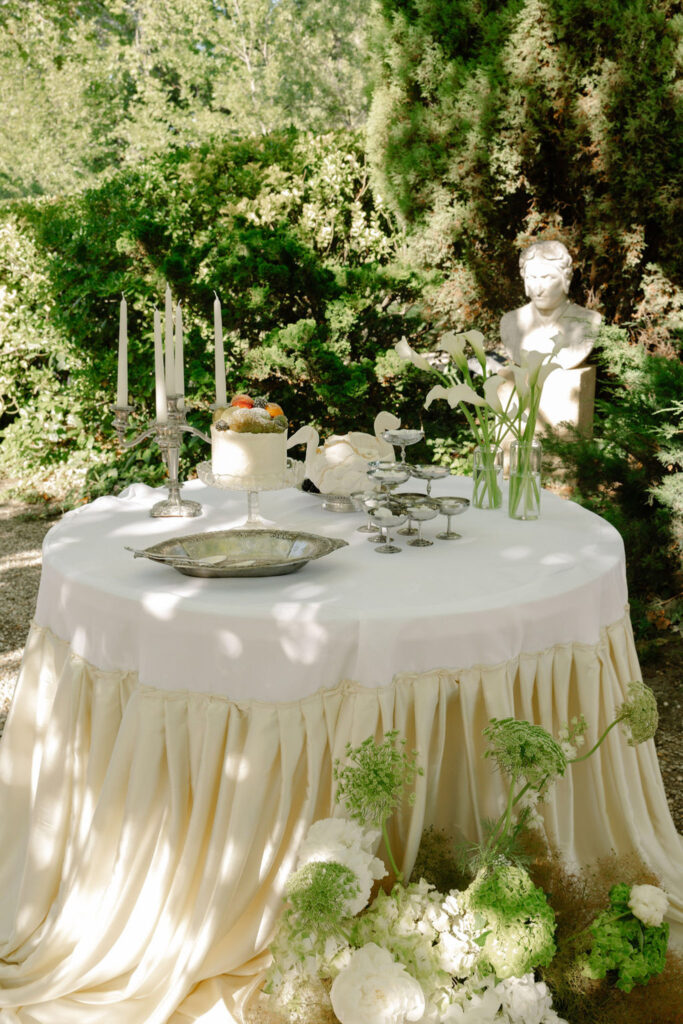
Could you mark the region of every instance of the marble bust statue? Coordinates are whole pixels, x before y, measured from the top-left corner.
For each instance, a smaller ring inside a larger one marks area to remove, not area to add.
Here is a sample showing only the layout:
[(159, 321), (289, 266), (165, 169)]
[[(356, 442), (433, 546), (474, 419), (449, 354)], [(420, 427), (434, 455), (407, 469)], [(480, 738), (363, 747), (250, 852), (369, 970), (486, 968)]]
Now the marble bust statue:
[(512, 360), (518, 363), (522, 351), (550, 352), (558, 340), (563, 344), (555, 359), (565, 370), (581, 365), (592, 350), (602, 317), (599, 313), (577, 305), (569, 299), (568, 294), (572, 271), (572, 259), (565, 245), (558, 241), (541, 241), (532, 244), (521, 254), (519, 264), (526, 294), (530, 301), (526, 305), (505, 314), (500, 321), (501, 342)]

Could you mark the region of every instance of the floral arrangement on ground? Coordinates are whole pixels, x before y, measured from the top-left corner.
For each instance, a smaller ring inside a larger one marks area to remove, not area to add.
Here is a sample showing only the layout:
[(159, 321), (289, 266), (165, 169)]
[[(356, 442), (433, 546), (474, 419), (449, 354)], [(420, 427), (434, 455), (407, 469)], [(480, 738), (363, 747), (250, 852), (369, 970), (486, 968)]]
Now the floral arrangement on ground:
[[(556, 739), (542, 727), (514, 719), (491, 720), (485, 730), (487, 753), (507, 780), (507, 803), (498, 820), (483, 823), (484, 840), (473, 845), (431, 828), (424, 832), (411, 880), (403, 877), (394, 858), (386, 824), (403, 800), (411, 801), (413, 781), (422, 772), (417, 751), (408, 752), (395, 731), (347, 749), (344, 762), (335, 762), (336, 802), (342, 815), (313, 822), (298, 852), (297, 868), (286, 884), (285, 907), (271, 948), (272, 960), (263, 991), (249, 1011), (248, 1024), (405, 1024), (615, 1024), (649, 1022), (680, 1024), (683, 1001), (683, 958), (668, 950), (667, 895), (637, 857), (607, 859), (574, 874), (549, 849), (541, 832), (538, 805), (573, 763), (591, 757), (614, 727), (620, 724), (631, 746), (651, 739), (657, 727), (656, 699), (647, 686), (631, 682), (627, 698), (592, 748), (580, 755), (587, 726), (583, 717), (563, 726)], [(375, 856), (381, 839), (388, 864)]]

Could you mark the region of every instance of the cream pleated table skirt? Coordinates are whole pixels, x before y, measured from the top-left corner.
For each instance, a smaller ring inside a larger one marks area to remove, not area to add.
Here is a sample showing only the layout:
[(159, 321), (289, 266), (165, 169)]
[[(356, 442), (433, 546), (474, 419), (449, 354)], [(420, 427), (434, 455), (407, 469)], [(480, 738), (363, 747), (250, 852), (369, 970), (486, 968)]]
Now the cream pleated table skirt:
[[(164, 690), (141, 684), (136, 673), (97, 669), (45, 626), (35, 626), (29, 638), (19, 684), (0, 748), (0, 1023), (7, 1024), (188, 1024), (193, 1021), (239, 1021), (262, 980), (267, 948), (280, 909), (284, 883), (296, 859), (297, 847), (310, 822), (334, 812), (333, 759), (343, 756), (345, 746), (396, 728), (418, 752), (425, 774), (417, 779), (417, 800), (391, 823), (404, 871), (410, 872), (424, 826), (458, 827), (473, 839), (479, 836), (481, 817), (498, 813), (504, 793), (500, 778), (483, 758), (482, 730), (491, 716), (515, 715), (553, 729), (581, 711), (590, 720), (589, 743), (611, 720), (629, 681), (640, 676), (627, 615), (602, 629), (596, 643), (564, 643), (491, 665), (397, 675), (387, 686), (368, 687), (349, 681), (289, 702), (236, 700), (195, 691)], [(596, 755), (561, 779), (544, 809), (547, 835), (570, 862), (584, 864), (607, 852), (638, 852), (674, 896), (672, 920), (683, 920), (679, 885), (683, 864), (681, 844), (670, 819), (652, 742), (632, 749), (614, 729)]]

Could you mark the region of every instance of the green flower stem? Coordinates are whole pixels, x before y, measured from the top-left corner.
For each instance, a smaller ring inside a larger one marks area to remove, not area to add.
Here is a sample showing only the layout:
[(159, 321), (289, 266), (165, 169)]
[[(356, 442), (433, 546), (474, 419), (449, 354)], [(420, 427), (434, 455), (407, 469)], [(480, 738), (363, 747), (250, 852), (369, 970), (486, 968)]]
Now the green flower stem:
[(381, 829), (385, 847), (391, 868), (398, 883), (403, 883), (403, 875), (397, 865), (393, 856), (386, 825), (387, 818), (383, 818), (381, 826)]
[(498, 476), (495, 464), (496, 447), (489, 445), (480, 445), (479, 449), (482, 463), (482, 470), (474, 475), (473, 504), (478, 508), (499, 508), (502, 502), (502, 492), (498, 480)]
[(486, 854), (491, 853), (498, 847), (509, 834), (511, 824), (512, 812), (515, 806), (521, 798), (529, 789), (531, 784), (527, 782), (515, 798), (514, 793), (514, 779), (508, 791), (508, 797), (505, 810), (496, 823), (489, 837), (486, 848)]
[(621, 721), (621, 717), (617, 717), (605, 730), (602, 735), (591, 749), (586, 753), (573, 759), (569, 759), (569, 763), (573, 764), (585, 760), (593, 754), (600, 746), (610, 731)]

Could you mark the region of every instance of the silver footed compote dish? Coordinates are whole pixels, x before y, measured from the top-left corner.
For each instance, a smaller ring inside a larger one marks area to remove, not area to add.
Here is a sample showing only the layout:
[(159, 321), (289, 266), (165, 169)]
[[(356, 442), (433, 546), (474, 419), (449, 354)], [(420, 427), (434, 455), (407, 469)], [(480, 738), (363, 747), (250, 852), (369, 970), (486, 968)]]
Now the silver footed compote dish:
[(302, 532), (274, 529), (251, 529), (214, 531), (172, 538), (142, 550), (126, 547), (136, 557), (143, 557), (169, 566), (186, 575), (208, 578), (272, 576), (292, 573), (302, 568), (308, 561), (319, 558), (347, 545), (347, 541)]
[(453, 496), (445, 496), (433, 499), (438, 506), (439, 512), (447, 517), (447, 521), (446, 530), (436, 535), (437, 539), (446, 540), (460, 539), (461, 535), (451, 529), (451, 518), (461, 514), (469, 508), (470, 504), (470, 500), (466, 498)]

